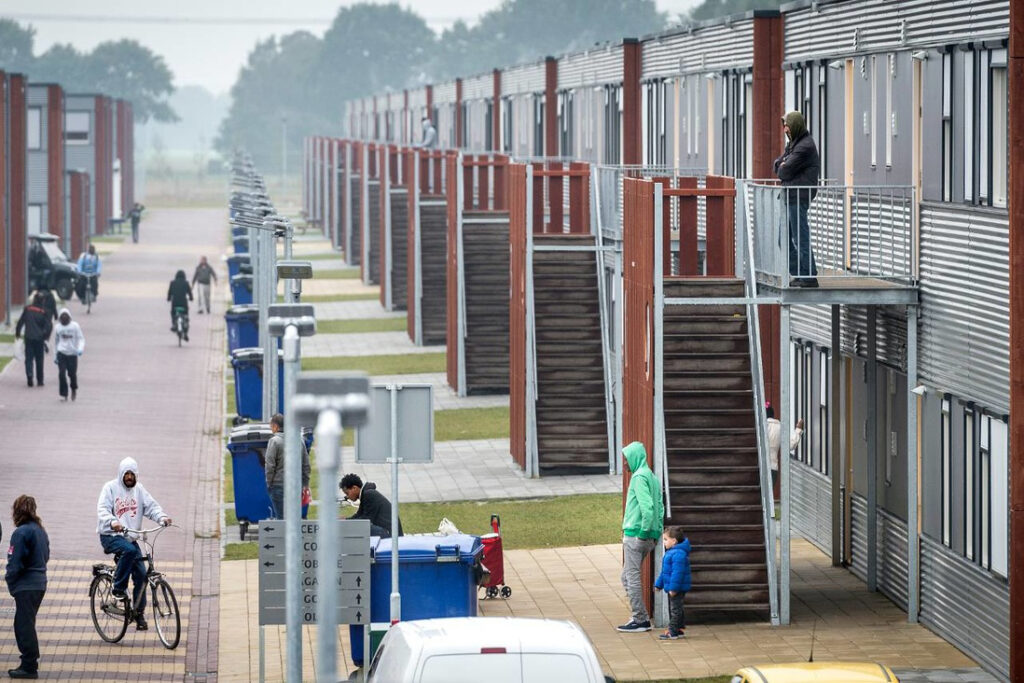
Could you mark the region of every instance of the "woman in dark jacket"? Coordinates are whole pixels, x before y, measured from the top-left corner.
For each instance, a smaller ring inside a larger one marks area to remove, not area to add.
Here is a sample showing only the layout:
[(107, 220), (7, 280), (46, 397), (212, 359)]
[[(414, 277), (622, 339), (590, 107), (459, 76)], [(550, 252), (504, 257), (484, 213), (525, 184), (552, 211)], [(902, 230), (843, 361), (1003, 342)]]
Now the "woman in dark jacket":
[(167, 300), (171, 302), (171, 332), (176, 331), (175, 324), (175, 308), (184, 308), (186, 316), (186, 330), (184, 338), (188, 342), (187, 327), (187, 316), (189, 307), (188, 302), (193, 299), (193, 293), (185, 274), (184, 270), (178, 270), (174, 278), (170, 283), (167, 296)]
[(32, 496), (22, 495), (15, 500), (12, 507), (12, 517), (16, 528), (11, 537), (5, 577), (8, 589), (15, 601), (14, 634), (21, 656), (21, 662), (18, 668), (8, 670), (9, 677), (16, 679), (38, 679), (39, 648), (35, 625), (37, 613), (46, 590), (47, 582), (46, 567), (49, 557), (49, 543), (47, 534), (36, 511), (36, 501)]

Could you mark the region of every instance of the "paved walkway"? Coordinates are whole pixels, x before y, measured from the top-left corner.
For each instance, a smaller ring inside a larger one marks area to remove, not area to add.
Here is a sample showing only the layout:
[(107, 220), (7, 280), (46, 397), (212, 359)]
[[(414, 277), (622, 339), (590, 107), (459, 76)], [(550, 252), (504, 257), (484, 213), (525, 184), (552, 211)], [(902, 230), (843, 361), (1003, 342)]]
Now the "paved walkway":
[(317, 320), (345, 320), (375, 318), (385, 319), (390, 318), (406, 318), (406, 311), (389, 312), (384, 309), (377, 300), (358, 300), (356, 301), (330, 302), (313, 303)]
[(425, 346), (416, 346), (405, 331), (339, 334), (317, 334), (302, 341), (302, 353), (304, 357), (327, 356), (355, 356), (397, 354), (443, 353), (446, 349), (445, 345)]
[[(513, 592), (509, 600), (480, 600), (480, 616), (522, 616), (570, 619), (582, 626), (594, 644), (605, 673), (621, 681), (672, 679), (732, 674), (742, 666), (759, 663), (805, 661), (810, 649), (812, 631), (816, 625), (815, 660), (878, 661), (902, 670), (960, 669), (967, 673), (934, 671), (926, 680), (959, 681), (987, 681), (971, 659), (920, 625), (908, 624), (904, 613), (881, 594), (868, 592), (863, 583), (846, 570), (831, 567), (829, 559), (805, 540), (793, 538), (793, 625), (775, 628), (766, 623), (689, 625), (685, 640), (661, 642), (655, 632), (622, 635), (613, 628), (628, 617), (629, 611), (619, 580), (621, 549), (619, 544), (573, 548), (505, 551), (505, 577)], [(248, 641), (236, 631), (222, 630), (222, 681), (256, 680), (258, 649), (257, 603), (250, 597), (257, 583), (257, 561), (222, 563), (223, 606), (238, 618), (235, 624), (248, 623)], [(282, 627), (267, 627), (267, 680), (278, 680), (282, 669)], [(304, 630), (305, 672), (314, 671), (315, 628)], [(347, 629), (339, 629), (340, 672), (351, 669)]]
[(375, 384), (396, 383), (412, 384), (417, 383), (427, 383), (432, 384), (434, 393), (433, 404), (435, 410), (445, 410), (466, 408), (503, 407), (509, 407), (509, 398), (508, 394), (494, 395), (478, 395), (463, 397), (459, 397), (457, 393), (447, 382), (447, 377), (445, 373), (425, 373), (405, 375), (375, 375), (371, 378)]
[[(0, 510), (9, 511), (12, 500), (21, 493), (36, 495), (51, 541), (50, 586), (38, 619), (43, 641), (41, 668), (46, 678), (107, 681), (217, 680), (218, 498), (224, 343), (222, 296), (215, 297), (215, 315), (192, 315), (192, 342), (182, 349), (168, 329), (167, 285), (177, 268), (191, 272), (202, 253), (215, 263), (224, 243), (223, 210), (155, 210), (146, 213), (139, 244), (122, 244), (105, 258), (99, 296), (90, 316), (75, 302), (69, 308), (82, 326), (88, 344), (81, 360), (79, 397), (75, 403), (58, 401), (56, 368), (49, 355), (45, 364), (45, 387), (26, 387), (23, 364), (12, 362), (0, 376), (0, 412), (4, 417), (5, 450), (0, 459)], [(91, 563), (104, 560), (95, 531), (97, 495), (105, 482), (116, 476), (119, 460), (130, 455), (140, 462), (140, 479), (181, 527), (163, 533), (157, 545), (157, 567), (169, 572), (183, 611), (183, 642), (174, 652), (163, 649), (154, 633), (130, 634), (116, 647), (101, 642), (89, 619), (88, 596)], [(17, 652), (6, 613), (0, 633), (0, 663), (15, 664)], [(0, 611), (12, 604), (5, 591), (0, 597)]]

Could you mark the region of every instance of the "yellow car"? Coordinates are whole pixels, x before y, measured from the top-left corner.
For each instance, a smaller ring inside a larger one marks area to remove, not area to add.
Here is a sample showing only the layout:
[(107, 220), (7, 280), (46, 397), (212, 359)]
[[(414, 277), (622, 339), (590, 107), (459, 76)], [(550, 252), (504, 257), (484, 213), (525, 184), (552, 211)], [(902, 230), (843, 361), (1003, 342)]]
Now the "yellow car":
[(898, 683), (898, 679), (889, 667), (877, 663), (855, 662), (815, 662), (803, 663), (768, 664), (741, 668), (731, 680), (732, 683)]

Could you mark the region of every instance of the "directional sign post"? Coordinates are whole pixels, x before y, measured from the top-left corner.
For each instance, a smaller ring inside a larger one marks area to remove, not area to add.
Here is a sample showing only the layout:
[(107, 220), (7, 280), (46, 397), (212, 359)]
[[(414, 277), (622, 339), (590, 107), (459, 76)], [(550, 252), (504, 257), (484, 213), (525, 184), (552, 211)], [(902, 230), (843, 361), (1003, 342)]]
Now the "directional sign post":
[(431, 463), (433, 454), (433, 388), (431, 384), (388, 384), (372, 386), (370, 397), (373, 417), (356, 431), (356, 461), (360, 463), (390, 463), (392, 477), (392, 513), (391, 526), (392, 546), (390, 612), (391, 624), (401, 620), (401, 598), (399, 590), (399, 535), (398, 531), (399, 507), (398, 463)]
[[(333, 592), (337, 605), (337, 624), (370, 624), (370, 524), (368, 520), (342, 520), (335, 527), (335, 562), (337, 569)], [(259, 625), (282, 625), (286, 623), (286, 575), (285, 526), (280, 520), (262, 522), (259, 527)], [(301, 624), (318, 624), (317, 608), (326, 592), (318, 576), (320, 561), (318, 555), (323, 539), (319, 522), (302, 522), (301, 554), (300, 559), (302, 592), (301, 607)]]

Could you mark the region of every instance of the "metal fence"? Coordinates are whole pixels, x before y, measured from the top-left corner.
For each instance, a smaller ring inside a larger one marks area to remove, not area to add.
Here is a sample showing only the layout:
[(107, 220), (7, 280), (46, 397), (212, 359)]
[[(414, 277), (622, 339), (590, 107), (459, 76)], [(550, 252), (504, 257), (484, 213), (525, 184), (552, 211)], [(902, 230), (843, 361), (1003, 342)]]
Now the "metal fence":
[(828, 184), (812, 187), (784, 187), (765, 181), (741, 181), (753, 232), (755, 265), (759, 282), (780, 287), (789, 286), (790, 277), (816, 277), (820, 280), (850, 282), (854, 279), (876, 279), (898, 284), (913, 285), (918, 279), (917, 237), (918, 225), (915, 204), (915, 189), (910, 186), (856, 186)]

